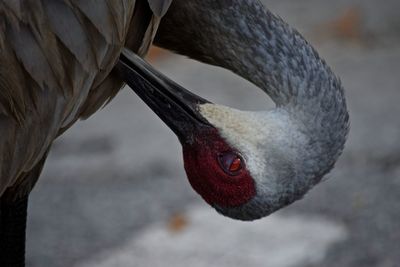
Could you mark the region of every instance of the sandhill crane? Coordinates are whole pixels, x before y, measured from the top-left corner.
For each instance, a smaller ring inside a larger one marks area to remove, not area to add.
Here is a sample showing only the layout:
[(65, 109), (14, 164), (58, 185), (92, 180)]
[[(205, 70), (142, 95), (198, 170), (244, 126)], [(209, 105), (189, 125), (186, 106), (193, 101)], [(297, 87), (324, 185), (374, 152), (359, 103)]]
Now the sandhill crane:
[[(332, 71), (300, 34), (266, 9), (256, 0), (136, 0), (106, 1), (42, 0), (30, 1), (0, 0), (0, 193), (1, 197), (0, 260), (1, 266), (24, 266), (26, 209), (29, 193), (37, 180), (53, 140), (71, 126), (77, 119), (88, 117), (116, 94), (125, 81), (176, 134), (183, 146), (184, 166), (192, 187), (221, 214), (241, 220), (253, 220), (264, 216), (299, 199), (331, 169), (343, 149), (349, 126), (347, 109), (342, 85)], [(228, 69), (252, 82), (266, 92), (276, 104), (276, 108), (268, 111), (248, 112), (214, 104), (191, 93), (159, 73), (139, 57), (145, 55), (154, 38), (157, 45), (201, 61)]]

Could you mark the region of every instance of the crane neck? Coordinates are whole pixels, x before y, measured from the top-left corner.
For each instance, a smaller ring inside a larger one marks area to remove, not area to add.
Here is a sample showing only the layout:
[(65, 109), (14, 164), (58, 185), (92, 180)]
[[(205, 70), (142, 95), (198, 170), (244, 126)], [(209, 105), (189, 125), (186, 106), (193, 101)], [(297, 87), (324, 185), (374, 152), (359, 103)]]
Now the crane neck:
[(322, 154), (326, 153), (327, 161), (334, 162), (341, 152), (348, 132), (348, 115), (343, 88), (340, 81), (309, 43), (295, 30), (288, 26), (284, 21), (267, 10), (263, 6), (258, 0), (192, 0), (190, 1), (173, 1), (170, 9), (161, 23), (155, 42), (161, 46), (200, 61), (228, 69), (253, 83), (267, 93), (276, 104), (278, 109), (283, 109), (302, 126), (313, 142), (318, 144), (318, 153)]

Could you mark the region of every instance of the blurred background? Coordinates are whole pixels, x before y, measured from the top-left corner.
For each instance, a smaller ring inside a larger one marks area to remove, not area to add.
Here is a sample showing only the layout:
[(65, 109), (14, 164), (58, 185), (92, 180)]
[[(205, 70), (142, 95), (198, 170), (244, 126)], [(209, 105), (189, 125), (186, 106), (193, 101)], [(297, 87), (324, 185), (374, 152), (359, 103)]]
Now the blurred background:
[[(175, 136), (129, 89), (123, 90), (108, 106), (86, 121), (79, 122), (55, 143), (40, 180), (32, 194), (29, 210), (27, 257), (27, 266), (78, 267), (103, 266), (210, 266), (285, 267), (300, 266), (383, 267), (400, 266), (400, 71), (400, 1), (396, 0), (278, 0), (263, 0), (266, 6), (300, 31), (317, 49), (341, 78), (346, 89), (351, 118), (351, 131), (345, 150), (336, 167), (328, 176), (326, 180), (311, 191), (304, 199), (273, 215), (253, 223), (237, 222), (219, 215), (202, 201), (189, 185), (183, 169), (180, 146)], [(214, 102), (248, 110), (264, 109), (273, 106), (267, 96), (249, 83), (224, 70), (204, 65), (154, 48), (148, 58), (157, 69), (194, 92)]]

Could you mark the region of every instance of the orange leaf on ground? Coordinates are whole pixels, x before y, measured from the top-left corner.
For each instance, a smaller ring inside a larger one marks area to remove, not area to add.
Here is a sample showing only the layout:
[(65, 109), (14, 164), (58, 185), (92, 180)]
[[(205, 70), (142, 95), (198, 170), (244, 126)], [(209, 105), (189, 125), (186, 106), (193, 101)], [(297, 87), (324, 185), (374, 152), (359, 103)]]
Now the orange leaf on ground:
[(361, 29), (362, 23), (361, 15), (359, 9), (355, 7), (350, 7), (343, 12), (337, 19), (332, 22), (332, 29), (335, 35), (340, 38), (347, 39), (353, 39), (353, 40), (361, 38), (362, 33)]
[(154, 62), (158, 60), (162, 59), (168, 55), (170, 53), (166, 50), (155, 46), (151, 46), (147, 55), (146, 58), (149, 62)]
[(359, 43), (364, 43), (366, 37), (365, 34), (366, 34), (363, 23), (362, 14), (359, 8), (353, 6), (347, 8), (338, 14), (336, 18), (327, 22), (321, 24), (317, 26), (314, 32), (314, 36), (317, 41), (324, 41), (334, 39)]
[(184, 230), (188, 226), (189, 222), (187, 218), (182, 214), (178, 214), (180, 213), (173, 215), (169, 220), (167, 226), (167, 227), (169, 231), (174, 233), (178, 233)]

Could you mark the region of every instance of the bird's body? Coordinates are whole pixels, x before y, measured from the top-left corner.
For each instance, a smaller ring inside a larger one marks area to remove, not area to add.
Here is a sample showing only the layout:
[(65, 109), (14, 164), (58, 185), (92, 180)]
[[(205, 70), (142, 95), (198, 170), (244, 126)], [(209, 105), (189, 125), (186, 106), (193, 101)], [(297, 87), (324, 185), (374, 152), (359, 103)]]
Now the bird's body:
[(153, 14), (145, 1), (133, 1), (129, 0), (117, 1), (27, 1), (1, 0), (0, 5), (0, 133), (0, 196), (12, 186), (22, 196), (31, 189), (33, 180), (25, 179), (26, 174), (36, 166), (46, 154), (54, 139), (81, 117), (88, 117), (114, 96), (123, 85), (123, 81), (110, 72), (117, 61), (122, 48), (126, 46), (144, 56), (151, 43), (155, 31)]
[(62, 0), (58, 1), (46, 0), (0, 0), (0, 266), (23, 266), (25, 220), (28, 196), (39, 176), (53, 141), (79, 119), (88, 117), (115, 96), (124, 83), (112, 70), (123, 47), (128, 47), (142, 56), (146, 54), (152, 42), (160, 20), (169, 5), (170, 0), (128, 0), (112, 1)]
[[(52, 142), (78, 119), (88, 117), (111, 99), (126, 82), (177, 135), (182, 145), (186, 173), (193, 188), (220, 213), (236, 219), (253, 220), (267, 215), (299, 199), (332, 169), (344, 146), (349, 126), (347, 108), (342, 85), (332, 71), (300, 34), (263, 7), (258, 0), (89, 0), (0, 0), (0, 266), (23, 266), (24, 233), (27, 196), (38, 178)], [(191, 93), (159, 73), (130, 50), (143, 57), (153, 40), (160, 46), (201, 61), (228, 69), (248, 80), (264, 90), (276, 104), (276, 108), (268, 111), (248, 112), (213, 104)]]

